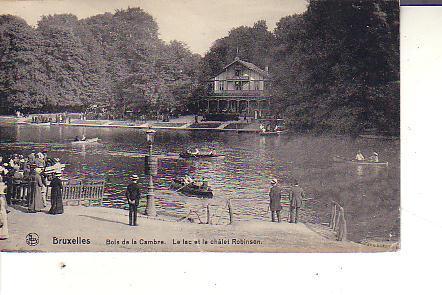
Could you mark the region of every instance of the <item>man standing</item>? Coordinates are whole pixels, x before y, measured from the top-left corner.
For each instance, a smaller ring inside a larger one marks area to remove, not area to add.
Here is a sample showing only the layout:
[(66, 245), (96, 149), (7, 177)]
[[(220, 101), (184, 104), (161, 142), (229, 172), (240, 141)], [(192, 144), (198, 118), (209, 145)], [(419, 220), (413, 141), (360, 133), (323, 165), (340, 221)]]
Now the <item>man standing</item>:
[(290, 194), (290, 223), (298, 223), (298, 218), (299, 210), (301, 207), (303, 202), (303, 198), (305, 198), (305, 194), (303, 189), (299, 186), (299, 184), (297, 180), (294, 181), (294, 186), (291, 191)]
[(281, 200), (281, 188), (276, 184), (278, 183), (277, 179), (273, 179), (271, 182), (271, 186), (269, 194), (270, 198), (270, 206), (272, 222), (275, 222), (275, 212), (279, 223), (281, 221), (280, 214), (281, 209), (282, 211)]
[(137, 210), (141, 196), (140, 190), (137, 182), (139, 178), (137, 175), (132, 175), (131, 180), (132, 181), (128, 186), (125, 195), (128, 201), (129, 207), (129, 225), (131, 226), (135, 226), (137, 225), (136, 221), (137, 217)]

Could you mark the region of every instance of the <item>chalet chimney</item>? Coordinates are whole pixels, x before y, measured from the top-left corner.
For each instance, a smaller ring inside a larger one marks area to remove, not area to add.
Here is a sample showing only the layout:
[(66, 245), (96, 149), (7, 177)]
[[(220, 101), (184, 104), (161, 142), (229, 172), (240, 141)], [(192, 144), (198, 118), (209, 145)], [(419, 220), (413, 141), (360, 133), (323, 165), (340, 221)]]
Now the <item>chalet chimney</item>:
[(265, 66), (265, 71), (268, 72), (269, 72), (269, 67), (267, 66)]

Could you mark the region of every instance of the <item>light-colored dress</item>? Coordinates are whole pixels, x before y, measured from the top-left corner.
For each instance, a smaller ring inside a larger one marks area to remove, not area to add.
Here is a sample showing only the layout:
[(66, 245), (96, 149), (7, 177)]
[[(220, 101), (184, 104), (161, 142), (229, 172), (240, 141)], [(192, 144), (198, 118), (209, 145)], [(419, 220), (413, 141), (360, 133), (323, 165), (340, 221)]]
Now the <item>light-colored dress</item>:
[(6, 209), (6, 204), (7, 206), (6, 199), (6, 185), (2, 182), (0, 182), (0, 233), (0, 239), (6, 239), (9, 237), (8, 232), (7, 214)]

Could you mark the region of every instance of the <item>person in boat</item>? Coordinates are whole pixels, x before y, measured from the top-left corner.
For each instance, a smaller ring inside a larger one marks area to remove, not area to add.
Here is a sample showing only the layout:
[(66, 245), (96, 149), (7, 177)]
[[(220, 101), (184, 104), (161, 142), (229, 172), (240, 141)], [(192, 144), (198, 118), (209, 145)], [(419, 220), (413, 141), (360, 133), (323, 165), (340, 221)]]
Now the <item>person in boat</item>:
[(278, 185), (278, 180), (275, 178), (271, 180), (271, 186), (269, 194), (270, 200), (270, 204), (269, 204), (271, 212), (271, 218), (272, 222), (275, 222), (275, 213), (277, 218), (278, 223), (281, 222), (281, 218), (280, 213), (282, 209), (281, 201), (281, 197), (282, 193), (281, 189)]
[(191, 155), (195, 156), (200, 154), (200, 152), (198, 148), (196, 148), (192, 151), (193, 150), (187, 150), (187, 152), (190, 156)]
[(194, 183), (194, 181), (189, 175), (185, 175), (187, 176), (184, 176), (183, 181), (184, 185), (188, 185)]
[(266, 132), (266, 129), (264, 125), (262, 124), (261, 123), (260, 128), (261, 132)]
[(379, 162), (378, 152), (377, 154), (377, 152), (373, 152), (372, 156), (370, 156), (369, 161), (372, 162), (377, 162), (375, 163)]
[(76, 136), (74, 140), (76, 142), (80, 141), (80, 140), (79, 136)]
[(355, 160), (360, 161), (364, 161), (365, 159), (365, 158), (360, 150), (359, 149), (355, 157)]

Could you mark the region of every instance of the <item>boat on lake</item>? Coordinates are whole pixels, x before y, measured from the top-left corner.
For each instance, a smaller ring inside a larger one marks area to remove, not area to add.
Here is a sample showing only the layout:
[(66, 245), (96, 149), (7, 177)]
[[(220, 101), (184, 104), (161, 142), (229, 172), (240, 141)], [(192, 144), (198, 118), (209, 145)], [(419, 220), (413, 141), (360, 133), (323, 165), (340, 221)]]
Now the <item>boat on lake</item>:
[(275, 131), (258, 131), (259, 135), (264, 136), (277, 136), (285, 133), (287, 131), (283, 130), (279, 130)]
[(75, 140), (70, 143), (72, 144), (84, 144), (97, 143), (99, 140), (99, 138), (89, 138), (91, 139), (79, 140)]
[(200, 185), (196, 182), (194, 182), (187, 184), (181, 179), (173, 179), (172, 183), (171, 184), (171, 188), (186, 195), (205, 198), (212, 198), (213, 196), (213, 192), (210, 186), (202, 184)]
[(367, 160), (361, 160), (349, 159), (339, 156), (333, 156), (333, 162), (339, 163), (343, 163), (359, 165), (364, 165), (383, 166), (388, 166), (388, 162), (375, 162)]
[(182, 158), (216, 158), (223, 157), (225, 156), (212, 151), (208, 152), (198, 152), (196, 153), (192, 152), (186, 151), (178, 155)]

